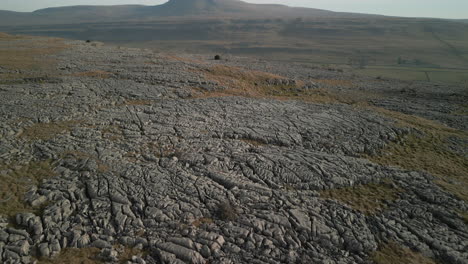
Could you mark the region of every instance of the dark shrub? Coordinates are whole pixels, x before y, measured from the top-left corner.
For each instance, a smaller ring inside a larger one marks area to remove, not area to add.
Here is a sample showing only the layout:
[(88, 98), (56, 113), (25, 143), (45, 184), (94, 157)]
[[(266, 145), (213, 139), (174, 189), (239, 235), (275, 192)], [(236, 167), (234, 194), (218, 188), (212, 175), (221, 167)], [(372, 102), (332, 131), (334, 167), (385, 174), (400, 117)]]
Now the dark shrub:
[(215, 55), (214, 60), (221, 60), (221, 56), (219, 55)]
[(222, 202), (218, 204), (218, 206), (216, 214), (217, 215), (219, 219), (226, 221), (232, 221), (236, 220), (238, 216), (236, 208), (231, 205), (231, 203), (226, 201), (227, 202)]

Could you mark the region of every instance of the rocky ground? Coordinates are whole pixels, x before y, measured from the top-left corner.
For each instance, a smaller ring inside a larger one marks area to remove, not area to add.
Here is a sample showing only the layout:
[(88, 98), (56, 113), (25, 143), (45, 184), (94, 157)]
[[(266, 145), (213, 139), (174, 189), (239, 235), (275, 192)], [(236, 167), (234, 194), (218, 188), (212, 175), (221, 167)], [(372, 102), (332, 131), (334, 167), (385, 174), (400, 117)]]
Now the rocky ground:
[[(0, 261), (6, 263), (219, 263), (468, 263), (467, 146), (468, 141), (467, 90), (462, 86), (419, 82), (413, 83), (354, 76), (351, 70), (269, 62), (243, 58), (215, 61), (207, 57), (191, 55), (170, 56), (145, 50), (111, 47), (79, 41), (64, 41), (55, 51), (37, 56), (32, 67), (0, 64), (0, 178)], [(20, 49), (36, 50), (52, 45), (48, 39), (0, 37), (0, 48), (5, 54)]]

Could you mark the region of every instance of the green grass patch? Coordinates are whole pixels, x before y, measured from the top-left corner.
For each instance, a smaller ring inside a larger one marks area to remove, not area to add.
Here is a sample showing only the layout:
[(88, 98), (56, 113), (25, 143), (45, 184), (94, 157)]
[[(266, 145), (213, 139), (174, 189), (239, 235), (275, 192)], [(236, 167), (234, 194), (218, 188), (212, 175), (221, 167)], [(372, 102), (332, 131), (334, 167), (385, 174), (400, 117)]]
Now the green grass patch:
[(320, 197), (336, 200), (348, 205), (355, 209), (367, 214), (372, 214), (385, 208), (385, 201), (395, 200), (403, 190), (394, 186), (394, 184), (388, 180), (381, 183), (374, 183), (354, 186), (350, 187), (326, 190), (320, 192)]

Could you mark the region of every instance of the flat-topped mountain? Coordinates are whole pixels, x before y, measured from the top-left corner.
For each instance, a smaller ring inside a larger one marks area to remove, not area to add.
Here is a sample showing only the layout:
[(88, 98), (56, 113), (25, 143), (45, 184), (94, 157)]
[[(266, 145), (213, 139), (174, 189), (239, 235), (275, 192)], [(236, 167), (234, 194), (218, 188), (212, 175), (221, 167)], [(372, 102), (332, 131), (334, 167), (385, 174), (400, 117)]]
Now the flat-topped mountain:
[(33, 12), (22, 12), (0, 11), (0, 25), (54, 24), (63, 24), (93, 22), (99, 22), (147, 20), (156, 19), (160, 17), (177, 16), (246, 17), (254, 18), (263, 17), (292, 17), (331, 16), (363, 16), (358, 14), (336, 13), (331, 11), (309, 8), (294, 8), (283, 5), (261, 4), (252, 4), (237, 0), (172, 0), (164, 4), (154, 6), (132, 5), (100, 6), (72, 6), (41, 9)]
[(175, 16), (188, 15), (210, 15), (227, 14), (239, 16), (262, 17), (285, 15), (286, 16), (309, 16), (321, 14), (331, 15), (333, 12), (324, 10), (308, 8), (293, 8), (285, 5), (265, 4), (252, 4), (237, 0), (172, 0), (160, 6), (150, 7), (155, 14), (166, 16), (171, 15)]

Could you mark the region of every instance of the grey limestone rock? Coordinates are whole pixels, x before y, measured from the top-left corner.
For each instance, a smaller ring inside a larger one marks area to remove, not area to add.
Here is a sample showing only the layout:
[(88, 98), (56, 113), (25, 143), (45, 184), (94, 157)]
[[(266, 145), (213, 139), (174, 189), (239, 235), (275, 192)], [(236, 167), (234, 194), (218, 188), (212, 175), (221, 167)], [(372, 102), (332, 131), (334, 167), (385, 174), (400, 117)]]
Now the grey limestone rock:
[[(208, 78), (206, 73), (214, 63), (194, 55), (179, 60), (146, 50), (87, 45), (78, 41), (68, 41), (70, 47), (53, 56), (58, 65), (57, 78), (26, 79), (19, 84), (0, 84), (0, 158), (7, 163), (26, 163), (52, 159), (55, 176), (42, 181), (25, 194), (27, 204), (40, 210), (15, 215), (11, 224), (6, 216), (0, 216), (0, 263), (32, 263), (31, 255), (53, 257), (66, 247), (97, 247), (102, 249), (100, 256), (104, 261), (115, 262), (118, 257), (112, 246), (119, 244), (149, 254), (133, 256), (130, 263), (368, 263), (370, 254), (387, 241), (393, 241), (446, 263), (467, 263), (467, 226), (456, 212), (468, 210), (466, 203), (435, 184), (433, 174), (375, 164), (365, 157), (379, 153), (387, 146), (410, 134), (422, 134), (418, 129), (401, 127), (393, 118), (352, 102), (316, 103), (304, 100), (277, 100), (271, 97), (223, 96), (230, 87)], [(286, 77), (267, 81), (270, 87), (305, 84), (292, 92), (300, 94), (324, 91), (331, 93), (362, 92), (368, 96), (375, 93), (381, 94), (366, 101), (387, 110), (440, 121), (453, 128), (466, 131), (466, 115), (452, 115), (466, 103), (466, 96), (457, 85), (438, 86), (432, 83), (412, 83), (356, 77), (349, 73), (266, 61), (252, 63), (247, 57), (218, 62), (227, 67), (241, 67), (249, 70), (266, 71)], [(397, 199), (383, 201), (384, 209), (367, 215), (341, 201), (321, 197), (321, 191), (387, 181), (402, 190)], [(23, 138), (25, 131), (42, 127), (53, 128), (49, 138), (27, 140)], [(463, 140), (451, 136), (444, 143), (448, 150), (463, 156)], [(315, 80), (352, 80), (354, 87), (336, 86)], [(107, 78), (75, 74), (109, 71)], [(1, 169), (1, 176), (11, 172)]]

